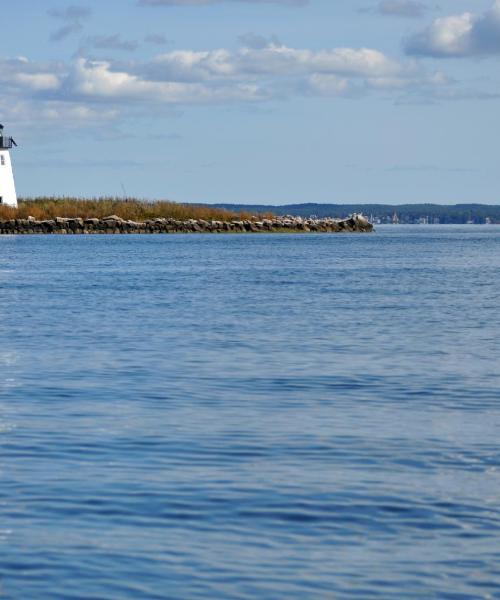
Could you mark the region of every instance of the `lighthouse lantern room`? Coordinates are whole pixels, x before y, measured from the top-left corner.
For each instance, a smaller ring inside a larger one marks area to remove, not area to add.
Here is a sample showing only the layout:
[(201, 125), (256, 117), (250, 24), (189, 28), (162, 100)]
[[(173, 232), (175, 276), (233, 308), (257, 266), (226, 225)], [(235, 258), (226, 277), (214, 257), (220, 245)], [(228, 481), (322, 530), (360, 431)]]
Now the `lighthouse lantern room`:
[(14, 207), (17, 207), (17, 198), (14, 180), (12, 165), (10, 157), (10, 150), (17, 145), (13, 138), (4, 135), (4, 129), (3, 125), (0, 125), (0, 205), (6, 205)]

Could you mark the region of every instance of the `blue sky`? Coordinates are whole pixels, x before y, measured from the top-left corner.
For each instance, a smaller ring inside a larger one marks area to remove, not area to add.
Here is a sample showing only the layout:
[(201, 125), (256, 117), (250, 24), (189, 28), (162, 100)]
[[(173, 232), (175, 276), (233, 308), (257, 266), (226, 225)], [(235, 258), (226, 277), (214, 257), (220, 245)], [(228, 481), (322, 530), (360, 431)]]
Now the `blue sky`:
[(2, 3), (2, 25), (0, 120), (19, 144), (13, 157), (19, 195), (129, 195), (189, 202), (283, 203), (314, 202), (432, 202), (443, 203), (470, 202), (500, 203), (499, 169), (500, 111), (500, 0), (379, 0), (93, 0), (71, 3), (56, 1), (20, 0)]

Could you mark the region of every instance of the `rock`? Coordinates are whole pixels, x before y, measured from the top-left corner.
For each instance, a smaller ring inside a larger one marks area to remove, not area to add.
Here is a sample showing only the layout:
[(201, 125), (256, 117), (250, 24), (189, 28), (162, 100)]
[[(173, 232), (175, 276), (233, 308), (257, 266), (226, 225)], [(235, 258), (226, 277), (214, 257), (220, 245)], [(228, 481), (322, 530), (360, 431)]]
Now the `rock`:
[(148, 220), (144, 222), (127, 221), (116, 215), (111, 215), (102, 219), (92, 218), (69, 218), (57, 217), (53, 219), (42, 221), (38, 221), (31, 216), (25, 219), (12, 219), (0, 222), (0, 233), (9, 234), (54, 233), (68, 234), (93, 233), (151, 233), (188, 232), (254, 232), (269, 231), (338, 232), (373, 232), (373, 225), (361, 214), (356, 213), (345, 219), (324, 218), (320, 219), (311, 217), (306, 219), (289, 215), (260, 221), (255, 218), (244, 220), (235, 220), (230, 222), (213, 220), (209, 221), (202, 219), (191, 219), (184, 221), (174, 219), (157, 218)]
[(116, 215), (112, 215), (105, 217), (101, 220), (105, 222), (107, 221), (124, 222), (124, 220), (120, 217)]
[(81, 218), (72, 218), (67, 220), (67, 223), (72, 229), (80, 227), (83, 227), (83, 219)]

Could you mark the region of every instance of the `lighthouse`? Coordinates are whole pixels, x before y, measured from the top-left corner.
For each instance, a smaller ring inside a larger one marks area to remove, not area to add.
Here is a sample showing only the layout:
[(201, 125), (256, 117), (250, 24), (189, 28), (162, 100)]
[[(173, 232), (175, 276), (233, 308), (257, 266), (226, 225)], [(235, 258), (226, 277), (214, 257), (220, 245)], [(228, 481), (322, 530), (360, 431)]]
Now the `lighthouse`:
[(6, 137), (4, 133), (4, 129), (3, 125), (0, 125), (0, 205), (5, 205), (13, 207), (17, 207), (17, 199), (12, 166), (10, 155), (10, 149), (17, 145), (12, 137)]

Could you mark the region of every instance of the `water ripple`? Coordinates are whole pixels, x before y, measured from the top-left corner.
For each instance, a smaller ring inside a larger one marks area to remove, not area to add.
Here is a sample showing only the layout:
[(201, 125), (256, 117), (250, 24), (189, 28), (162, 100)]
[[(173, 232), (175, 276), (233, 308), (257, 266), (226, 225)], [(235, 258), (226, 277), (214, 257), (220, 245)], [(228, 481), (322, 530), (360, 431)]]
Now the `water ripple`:
[(0, 299), (5, 317), (0, 324), (0, 597), (13, 600), (296, 599), (500, 599), (500, 537), (499, 362), (500, 228), (391, 228), (368, 236), (180, 236), (12, 237), (3, 239), (0, 261)]

